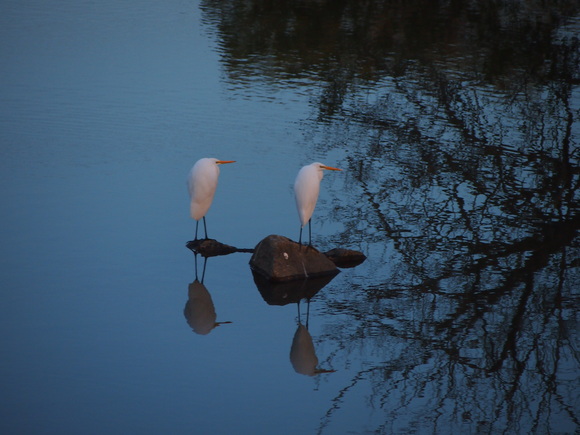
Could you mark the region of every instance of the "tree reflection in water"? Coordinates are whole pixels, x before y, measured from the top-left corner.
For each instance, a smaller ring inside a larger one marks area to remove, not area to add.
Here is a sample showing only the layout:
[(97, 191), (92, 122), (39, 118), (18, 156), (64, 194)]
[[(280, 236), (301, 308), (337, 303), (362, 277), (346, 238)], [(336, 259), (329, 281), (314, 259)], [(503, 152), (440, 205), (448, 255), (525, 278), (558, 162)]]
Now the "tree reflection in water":
[(507, 1), (464, 2), (434, 1), (389, 2), (377, 1), (208, 1), (203, 2), (206, 21), (218, 29), (222, 42), (221, 53), (229, 81), (240, 86), (303, 87), (318, 92), (315, 121), (305, 124), (303, 133), (322, 154), (330, 149), (342, 157), (348, 178), (344, 192), (337, 192), (330, 219), (344, 225), (337, 239), (344, 245), (360, 245), (370, 254), (366, 266), (343, 278), (349, 290), (329, 286), (318, 300), (329, 315), (321, 343), (332, 350), (328, 362), (335, 367), (362, 359), (361, 369), (340, 392), (321, 421), (319, 432), (332, 432), (332, 421), (358, 396), (353, 392), (365, 390), (372, 406), (385, 412), (373, 430), (378, 433), (418, 431), (443, 432), (464, 429), (484, 433), (573, 432), (580, 427), (578, 388), (579, 350), (578, 346), (579, 212), (580, 54), (577, 1), (518, 3)]

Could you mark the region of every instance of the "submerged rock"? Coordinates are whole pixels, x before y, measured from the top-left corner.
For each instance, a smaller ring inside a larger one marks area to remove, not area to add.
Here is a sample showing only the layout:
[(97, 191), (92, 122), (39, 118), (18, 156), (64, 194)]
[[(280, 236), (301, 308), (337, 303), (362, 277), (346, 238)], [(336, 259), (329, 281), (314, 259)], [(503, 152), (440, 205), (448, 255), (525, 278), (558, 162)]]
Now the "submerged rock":
[(324, 253), (337, 267), (344, 268), (349, 268), (354, 267), (360, 264), (366, 260), (366, 256), (362, 252), (358, 251), (341, 248), (334, 248)]
[(221, 243), (214, 239), (197, 239), (186, 243), (186, 247), (191, 250), (205, 257), (211, 257), (223, 255), (227, 255), (236, 252), (253, 252), (253, 249), (248, 249), (238, 248), (225, 244)]
[(301, 245), (293, 241), (286, 237), (277, 235), (270, 235), (263, 239), (255, 248), (250, 263), (252, 270), (259, 273), (271, 281), (277, 282), (318, 277), (328, 275), (336, 275), (339, 271), (335, 264), (322, 253), (310, 246)]

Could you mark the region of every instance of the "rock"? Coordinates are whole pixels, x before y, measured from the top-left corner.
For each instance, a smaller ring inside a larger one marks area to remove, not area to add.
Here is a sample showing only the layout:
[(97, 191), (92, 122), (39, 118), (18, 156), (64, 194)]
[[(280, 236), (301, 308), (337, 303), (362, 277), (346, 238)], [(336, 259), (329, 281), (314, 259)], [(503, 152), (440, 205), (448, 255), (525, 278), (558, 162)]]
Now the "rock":
[[(299, 250), (299, 256), (306, 258), (309, 263), (316, 257), (325, 256), (333, 262), (336, 267), (347, 268), (357, 266), (366, 260), (366, 256), (362, 252), (341, 248), (334, 248), (322, 254), (314, 248), (300, 245), (285, 237), (273, 235), (267, 237), (260, 243), (269, 238), (280, 238), (275, 242), (279, 244), (281, 240), (293, 245), (292, 251)], [(214, 239), (197, 239), (186, 243), (186, 247), (196, 253), (201, 254), (204, 258), (230, 254), (237, 252), (253, 253), (254, 249), (237, 248), (220, 242)], [(306, 268), (308, 277), (319, 276), (319, 273), (322, 269), (322, 274), (327, 274), (323, 271), (333, 269), (328, 263), (326, 265), (320, 264), (321, 260), (314, 262), (314, 266), (309, 264), (312, 268)], [(262, 273), (269, 277), (269, 274), (264, 271), (270, 270), (263, 261), (260, 262), (264, 264), (263, 268), (259, 263), (256, 270), (262, 270)], [(305, 278), (304, 270), (301, 269), (297, 277), (292, 279)], [(288, 256), (290, 252), (286, 252)]]
[(310, 299), (329, 283), (336, 275), (326, 275), (321, 277), (308, 279), (277, 282), (272, 282), (262, 274), (252, 271), (254, 281), (265, 302), (271, 305), (278, 305), (283, 306), (292, 303), (296, 303), (304, 299)]
[(335, 248), (324, 253), (337, 267), (344, 268), (349, 268), (354, 267), (360, 264), (366, 260), (366, 256), (362, 252), (358, 251), (341, 248)]
[(316, 249), (312, 247), (301, 245), (285, 237), (277, 235), (270, 235), (263, 239), (255, 248), (250, 263), (252, 270), (259, 273), (271, 281), (278, 282), (318, 277), (328, 275), (336, 275), (339, 271), (334, 263)]
[(238, 248), (225, 244), (221, 243), (214, 239), (197, 239), (186, 243), (186, 247), (191, 250), (202, 255), (204, 257), (211, 257), (223, 255), (227, 255), (236, 252), (253, 252), (253, 249), (242, 249)]

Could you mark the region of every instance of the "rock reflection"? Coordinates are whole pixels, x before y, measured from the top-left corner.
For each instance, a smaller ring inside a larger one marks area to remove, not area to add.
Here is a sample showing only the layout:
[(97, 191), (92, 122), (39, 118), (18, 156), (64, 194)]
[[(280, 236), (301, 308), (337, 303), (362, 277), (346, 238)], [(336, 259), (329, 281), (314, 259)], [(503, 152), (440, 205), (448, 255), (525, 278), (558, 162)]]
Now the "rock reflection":
[(286, 305), (292, 303), (298, 303), (303, 299), (310, 299), (329, 283), (337, 275), (328, 275), (312, 279), (299, 280), (295, 280), (284, 282), (272, 282), (259, 273), (252, 271), (255, 284), (263, 298), (269, 305)]
[[(298, 326), (293, 338), (290, 354), (290, 361), (295, 371), (300, 374), (311, 376), (324, 373), (331, 373), (335, 371), (317, 368), (318, 362), (313, 341), (308, 329), (308, 325), (310, 313), (310, 300), (331, 281), (335, 278), (335, 275), (325, 276), (312, 279), (300, 280), (296, 280), (285, 282), (271, 282), (259, 273), (253, 272), (254, 281), (264, 300), (270, 305), (278, 305), (282, 306), (295, 303), (298, 309), (298, 315), (297, 320)], [(307, 300), (307, 311), (305, 317), (305, 321), (303, 324), (300, 309), (301, 300)]]
[(317, 368), (318, 364), (318, 360), (312, 338), (308, 329), (310, 299), (308, 299), (307, 304), (306, 324), (302, 324), (300, 313), (300, 302), (297, 302), (298, 310), (298, 326), (293, 338), (290, 353), (290, 360), (293, 367), (296, 372), (303, 375), (312, 376), (325, 373), (332, 373), (336, 370), (330, 370)]
[(184, 308), (184, 315), (188, 324), (194, 332), (200, 335), (208, 335), (214, 328), (223, 324), (227, 324), (231, 323), (230, 321), (222, 322), (217, 322), (217, 316), (214, 304), (210, 294), (203, 282), (208, 258), (204, 258), (201, 280), (198, 278), (197, 261), (197, 255), (195, 255), (195, 279), (188, 287), (188, 300)]

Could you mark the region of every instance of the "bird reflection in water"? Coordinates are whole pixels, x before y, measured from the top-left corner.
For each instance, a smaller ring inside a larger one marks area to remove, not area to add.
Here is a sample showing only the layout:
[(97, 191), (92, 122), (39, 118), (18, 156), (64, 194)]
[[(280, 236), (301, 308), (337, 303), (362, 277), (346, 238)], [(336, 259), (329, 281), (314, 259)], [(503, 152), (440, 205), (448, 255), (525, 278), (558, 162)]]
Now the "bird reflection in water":
[(300, 301), (297, 302), (298, 310), (298, 326), (293, 338), (290, 353), (290, 361), (295, 371), (300, 374), (311, 376), (326, 373), (332, 373), (336, 371), (317, 368), (318, 362), (312, 338), (308, 330), (308, 326), (310, 299), (308, 299), (307, 306), (306, 322), (305, 326), (301, 321), (300, 308)]
[(204, 257), (203, 268), (201, 280), (198, 279), (197, 258), (197, 254), (195, 254), (195, 279), (188, 287), (188, 298), (184, 310), (184, 315), (187, 322), (194, 332), (201, 335), (207, 335), (216, 327), (224, 324), (233, 323), (229, 321), (223, 322), (216, 322), (217, 317), (214, 304), (210, 294), (206, 287), (203, 283), (207, 261), (207, 257)]

